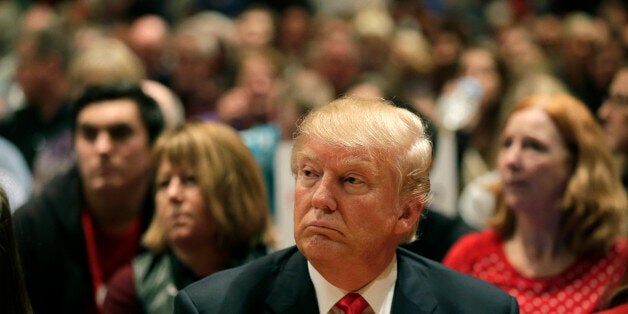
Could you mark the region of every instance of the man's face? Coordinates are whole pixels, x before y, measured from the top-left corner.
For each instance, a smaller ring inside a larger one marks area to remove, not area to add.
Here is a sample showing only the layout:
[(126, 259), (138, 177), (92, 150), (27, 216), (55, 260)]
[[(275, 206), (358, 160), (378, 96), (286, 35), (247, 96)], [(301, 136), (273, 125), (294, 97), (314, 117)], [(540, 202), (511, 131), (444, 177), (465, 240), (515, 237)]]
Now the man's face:
[(395, 248), (401, 235), (413, 226), (404, 225), (398, 197), (398, 185), (394, 170), (380, 162), (369, 158), (363, 150), (347, 149), (322, 143), (314, 139), (305, 139), (296, 158), (296, 175), (294, 221), (294, 234), (298, 249), (315, 265), (336, 265), (346, 267), (379, 261), (390, 257), (391, 248)]
[(52, 67), (52, 61), (41, 57), (37, 57), (34, 52), (35, 44), (33, 39), (22, 41), (17, 47), (18, 57), (18, 62), (16, 72), (16, 78), (25, 96), (31, 105), (38, 105), (41, 101), (42, 97), (46, 97), (47, 84), (49, 75), (50, 76), (55, 74), (51, 73)]
[(605, 133), (608, 141), (614, 151), (628, 155), (628, 69), (623, 69), (616, 74), (614, 79), (611, 84), (609, 91), (609, 97), (598, 110), (598, 115), (602, 121)]
[(147, 181), (147, 176), (149, 168), (150, 152), (149, 136), (141, 120), (139, 111), (133, 101), (128, 99), (120, 99), (118, 100), (104, 101), (91, 104), (84, 108), (77, 117), (77, 126), (75, 134), (75, 147), (79, 163), (80, 172), (86, 189), (93, 192), (112, 190), (124, 190)]

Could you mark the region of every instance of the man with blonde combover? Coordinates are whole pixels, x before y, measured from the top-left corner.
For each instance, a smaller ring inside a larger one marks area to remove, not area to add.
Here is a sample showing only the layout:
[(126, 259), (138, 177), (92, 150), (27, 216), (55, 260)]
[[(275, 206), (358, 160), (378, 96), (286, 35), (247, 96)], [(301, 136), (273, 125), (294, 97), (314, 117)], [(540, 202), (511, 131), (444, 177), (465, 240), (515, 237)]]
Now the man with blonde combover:
[(397, 246), (413, 239), (421, 212), (427, 200), (430, 186), (429, 173), (432, 146), (426, 135), (424, 125), (417, 116), (386, 101), (344, 98), (332, 102), (308, 115), (298, 129), (292, 154), (292, 170), (296, 177), (294, 216), (294, 233), (296, 246), (266, 256), (243, 266), (212, 275), (179, 292), (174, 309), (178, 313), (518, 313), (517, 301), (504, 292), (489, 284), (460, 274)]

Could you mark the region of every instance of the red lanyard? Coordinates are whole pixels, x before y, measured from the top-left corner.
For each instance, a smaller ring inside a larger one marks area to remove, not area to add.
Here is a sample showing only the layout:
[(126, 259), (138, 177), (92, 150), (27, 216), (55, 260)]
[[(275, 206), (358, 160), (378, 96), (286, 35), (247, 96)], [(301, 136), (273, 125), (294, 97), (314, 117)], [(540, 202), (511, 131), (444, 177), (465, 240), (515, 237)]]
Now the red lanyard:
[(107, 290), (103, 280), (102, 270), (100, 266), (100, 261), (98, 257), (98, 253), (94, 231), (93, 223), (90, 214), (86, 211), (82, 211), (82, 224), (84, 232), (88, 256), (88, 261), (91, 274), (94, 293), (94, 299), (98, 310), (102, 312), (102, 308)]

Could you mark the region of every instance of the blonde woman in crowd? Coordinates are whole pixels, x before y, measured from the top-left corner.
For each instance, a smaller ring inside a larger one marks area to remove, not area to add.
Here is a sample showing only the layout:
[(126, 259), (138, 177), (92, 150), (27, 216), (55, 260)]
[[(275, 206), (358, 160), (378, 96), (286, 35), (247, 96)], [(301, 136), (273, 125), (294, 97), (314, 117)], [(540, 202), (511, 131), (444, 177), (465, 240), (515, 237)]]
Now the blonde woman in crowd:
[(142, 240), (148, 251), (134, 260), (111, 279), (103, 313), (172, 313), (174, 298), (178, 290), (199, 279), (220, 270), (240, 265), (265, 254), (271, 243), (269, 230), (270, 218), (263, 178), (255, 160), (236, 132), (229, 126), (212, 122), (189, 122), (159, 138), (153, 152), (153, 163), (155, 171), (155, 201), (157, 208), (150, 226)]

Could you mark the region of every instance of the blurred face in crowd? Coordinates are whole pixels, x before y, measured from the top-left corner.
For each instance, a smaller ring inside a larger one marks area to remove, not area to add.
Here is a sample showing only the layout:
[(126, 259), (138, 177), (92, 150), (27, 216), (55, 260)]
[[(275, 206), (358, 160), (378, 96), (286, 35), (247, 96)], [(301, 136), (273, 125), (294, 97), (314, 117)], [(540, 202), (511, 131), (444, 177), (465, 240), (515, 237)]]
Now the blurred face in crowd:
[(241, 47), (257, 48), (265, 46), (271, 43), (274, 37), (275, 27), (273, 19), (271, 15), (268, 11), (261, 9), (252, 9), (245, 12), (237, 19), (236, 26), (238, 37)]
[(251, 92), (253, 96), (263, 97), (267, 97), (272, 93), (275, 82), (276, 70), (271, 60), (261, 54), (254, 54), (254, 53), (247, 56), (243, 62), (239, 74), (240, 85), (246, 88)]
[(498, 157), (498, 167), (502, 180), (505, 200), (508, 206), (516, 211), (521, 209), (544, 208), (557, 205), (561, 200), (572, 171), (572, 161), (568, 150), (556, 126), (544, 110), (533, 107), (515, 112), (511, 115), (502, 134), (500, 151)]
[(179, 34), (173, 41), (174, 58), (172, 74), (172, 83), (173, 87), (176, 91), (185, 95), (197, 92), (198, 86), (207, 81), (212, 76), (215, 59), (215, 55), (203, 53), (203, 49), (197, 38), (197, 37), (186, 34)]
[(139, 110), (133, 101), (129, 99), (120, 99), (93, 103), (88, 105), (78, 114), (77, 119), (75, 137), (75, 147), (82, 179), (86, 189), (93, 192), (104, 191), (117, 191), (142, 184), (148, 180), (150, 153), (151, 148), (147, 131), (141, 120)]
[(56, 79), (60, 79), (61, 75), (59, 63), (52, 58), (37, 57), (35, 51), (35, 42), (33, 38), (28, 38), (19, 43), (17, 48), (18, 60), (16, 71), (16, 77), (21, 89), (31, 105), (37, 106), (42, 102), (45, 97), (50, 97), (49, 88), (49, 83), (51, 78)]
[(349, 149), (331, 145), (309, 138), (304, 141), (296, 156), (296, 176), (294, 222), (294, 232), (296, 243), (303, 254), (315, 265), (337, 265), (341, 259), (343, 266), (376, 263), (390, 247), (396, 247), (401, 234), (408, 231), (411, 226), (404, 227), (399, 218), (400, 212), (400, 202), (397, 191), (398, 185), (395, 171), (382, 162), (369, 157), (364, 151)]
[(212, 242), (213, 236), (211, 221), (213, 221), (206, 207), (203, 195), (203, 191), (193, 171), (188, 167), (179, 167), (166, 160), (162, 160), (157, 170), (155, 200), (160, 221), (166, 230), (168, 242), (175, 246), (200, 244), (205, 245)]
[(457, 59), (462, 48), (462, 43), (460, 38), (453, 32), (446, 31), (442, 31), (436, 34), (434, 42), (432, 46), (432, 50), (433, 60), (436, 65), (441, 66), (446, 66), (455, 63)]
[(352, 38), (351, 32), (342, 24), (334, 25), (323, 28), (324, 32), (321, 38), (316, 42), (319, 46), (320, 52), (312, 59), (312, 68), (330, 82), (334, 88), (336, 93), (340, 94), (346, 91), (350, 84), (358, 78), (361, 72), (360, 64), (361, 60), (360, 52), (356, 42)]
[(598, 110), (598, 115), (602, 121), (606, 137), (613, 150), (626, 154), (628, 151), (628, 68), (622, 68), (615, 76), (610, 87), (609, 93), (609, 97)]
[(137, 19), (131, 26), (129, 37), (130, 41), (130, 46), (145, 64), (147, 70), (150, 74), (155, 75), (159, 69), (162, 57), (165, 51), (168, 38), (168, 25), (164, 19), (156, 15), (147, 15)]
[(461, 57), (461, 62), (464, 68), (464, 75), (475, 78), (480, 84), (482, 88), (482, 104), (485, 105), (494, 103), (499, 96), (499, 91), (501, 88), (501, 79), (497, 68), (497, 64), (490, 52), (482, 49), (470, 49), (465, 51)]
[(303, 48), (308, 39), (309, 33), (309, 16), (306, 10), (297, 6), (293, 6), (286, 9), (281, 16), (281, 21), (278, 39), (281, 43), (282, 49), (291, 52), (295, 52)]

